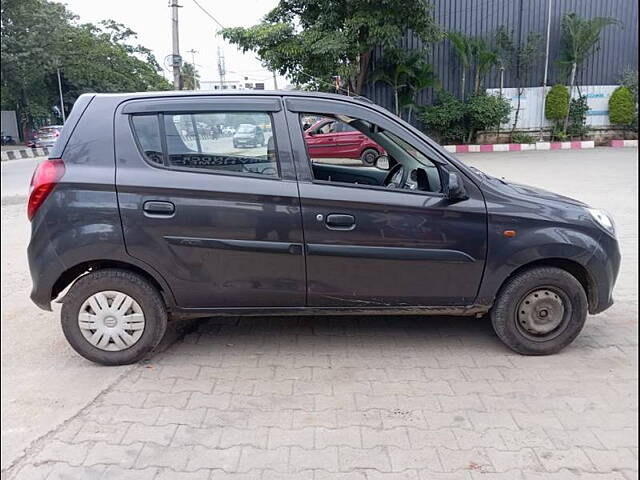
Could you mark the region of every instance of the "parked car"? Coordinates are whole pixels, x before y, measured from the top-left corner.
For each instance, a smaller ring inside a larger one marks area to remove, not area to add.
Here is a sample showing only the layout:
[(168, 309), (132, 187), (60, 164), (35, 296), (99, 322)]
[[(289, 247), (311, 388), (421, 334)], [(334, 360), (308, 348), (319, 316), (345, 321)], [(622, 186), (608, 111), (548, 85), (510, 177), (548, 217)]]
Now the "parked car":
[[(594, 315), (612, 306), (612, 293), (621, 259), (613, 221), (607, 213), (554, 193), (497, 179), (465, 165), (418, 130), (377, 105), (344, 96), (303, 92), (242, 92), (233, 97), (192, 92), (140, 94), (82, 94), (49, 157), (35, 170), (27, 209), (32, 228), (28, 256), (33, 286), (31, 298), (41, 309), (50, 310), (53, 299), (61, 302), (62, 331), (74, 349), (87, 359), (111, 366), (139, 361), (159, 344), (169, 321), (215, 315), (398, 314), (490, 316), (497, 335), (512, 350), (527, 355), (554, 354), (572, 342), (582, 330), (588, 312)], [(301, 127), (291, 121), (309, 113), (333, 116), (369, 137), (387, 152), (372, 166), (322, 165), (321, 179), (310, 161)], [(176, 127), (181, 114), (253, 116), (255, 124), (271, 123), (273, 134), (268, 146), (248, 157), (229, 151), (222, 142), (197, 143), (197, 149), (189, 147)]]
[(36, 133), (33, 139), (32, 144), (33, 148), (53, 147), (58, 139), (63, 128), (63, 125), (53, 125), (39, 128)]
[(240, 124), (233, 136), (233, 145), (235, 148), (244, 147), (252, 147), (263, 146), (265, 143), (264, 131), (259, 126), (251, 124)]
[(373, 165), (377, 157), (384, 154), (384, 149), (377, 144), (364, 134), (340, 120), (329, 118), (323, 118), (305, 130), (305, 141), (309, 151), (309, 155), (313, 158), (339, 158), (360, 159), (366, 165)]

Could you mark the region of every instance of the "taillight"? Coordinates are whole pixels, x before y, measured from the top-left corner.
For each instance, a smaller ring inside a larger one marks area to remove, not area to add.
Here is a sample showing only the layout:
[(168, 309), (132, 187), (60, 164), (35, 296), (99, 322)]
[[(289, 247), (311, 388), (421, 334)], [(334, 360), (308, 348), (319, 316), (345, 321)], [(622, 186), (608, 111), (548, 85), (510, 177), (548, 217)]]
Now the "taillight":
[(32, 177), (31, 182), (30, 192), (27, 209), (28, 220), (32, 220), (37, 211), (47, 197), (63, 176), (65, 172), (65, 167), (62, 159), (48, 159), (37, 166)]
[(60, 136), (60, 132), (59, 131), (55, 131), (54, 134), (55, 137), (59, 137)]

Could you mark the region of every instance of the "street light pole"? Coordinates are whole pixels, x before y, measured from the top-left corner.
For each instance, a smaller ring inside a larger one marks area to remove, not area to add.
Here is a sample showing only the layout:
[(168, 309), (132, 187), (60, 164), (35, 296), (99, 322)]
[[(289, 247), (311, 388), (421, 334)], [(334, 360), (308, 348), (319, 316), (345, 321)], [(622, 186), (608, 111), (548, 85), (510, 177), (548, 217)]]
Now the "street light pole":
[(66, 118), (64, 106), (62, 89), (61, 84), (60, 70), (58, 66), (57, 71), (57, 79), (59, 92), (60, 102), (60, 108), (62, 116), (63, 124), (66, 122)]
[(543, 137), (544, 114), (545, 100), (546, 89), (548, 78), (548, 61), (549, 57), (550, 37), (551, 18), (552, 4), (553, 0), (548, 0), (547, 27), (546, 36), (546, 40), (545, 61), (543, 82), (542, 99), (542, 105), (540, 119), (540, 130), (539, 135), (541, 141)]
[(178, 0), (171, 0), (170, 8), (171, 6), (172, 30), (172, 56), (173, 78), (174, 88), (179, 91), (180, 88), (180, 66), (181, 66), (179, 50), (179, 41), (178, 18)]

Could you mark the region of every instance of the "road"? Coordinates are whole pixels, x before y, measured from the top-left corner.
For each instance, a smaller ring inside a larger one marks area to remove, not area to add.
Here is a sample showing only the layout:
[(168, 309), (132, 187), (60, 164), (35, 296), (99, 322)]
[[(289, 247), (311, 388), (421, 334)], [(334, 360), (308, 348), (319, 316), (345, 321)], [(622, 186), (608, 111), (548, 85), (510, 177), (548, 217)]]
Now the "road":
[[(624, 259), (615, 292), (616, 304), (606, 312), (590, 319), (577, 341), (559, 355), (541, 358), (516, 356), (502, 346), (486, 321), (460, 318), (296, 318), (211, 320), (147, 364), (121, 368), (97, 367), (77, 356), (66, 344), (58, 323), (58, 308), (52, 313), (40, 311), (27, 300), (30, 286), (25, 256), (28, 231), (24, 203), (2, 206), (2, 477), (32, 480), (50, 473), (71, 478), (115, 477), (129, 473), (134, 478), (176, 478), (177, 472), (192, 472), (194, 478), (226, 478), (223, 472), (248, 472), (247, 478), (439, 478), (549, 478), (576, 479), (590, 471), (614, 480), (637, 479), (637, 351), (638, 174), (637, 149), (601, 149), (580, 151), (467, 154), (459, 158), (489, 173), (572, 196), (614, 213)], [(23, 183), (28, 166), (6, 162), (14, 182)]]

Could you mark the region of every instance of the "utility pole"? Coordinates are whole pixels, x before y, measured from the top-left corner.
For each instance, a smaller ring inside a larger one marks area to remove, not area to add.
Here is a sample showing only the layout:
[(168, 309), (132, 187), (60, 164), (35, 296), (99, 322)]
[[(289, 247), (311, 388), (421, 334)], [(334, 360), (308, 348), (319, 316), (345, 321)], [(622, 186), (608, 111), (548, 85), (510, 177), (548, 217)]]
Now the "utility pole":
[(276, 76), (276, 72), (274, 71), (272, 72), (273, 74), (274, 90), (278, 90), (277, 80)]
[(57, 71), (57, 78), (59, 91), (60, 103), (60, 108), (62, 116), (63, 124), (66, 122), (66, 118), (64, 106), (62, 89), (61, 84), (60, 69), (58, 66)]
[(217, 61), (220, 81), (220, 90), (224, 90), (225, 81), (226, 69), (224, 55), (222, 48), (219, 46), (217, 47), (218, 63)]
[(171, 0), (170, 6), (171, 8), (172, 30), (172, 61), (174, 84), (174, 88), (179, 91), (180, 87), (180, 68), (182, 63), (179, 51), (179, 40), (178, 17), (178, 7), (179, 9), (178, 0)]

